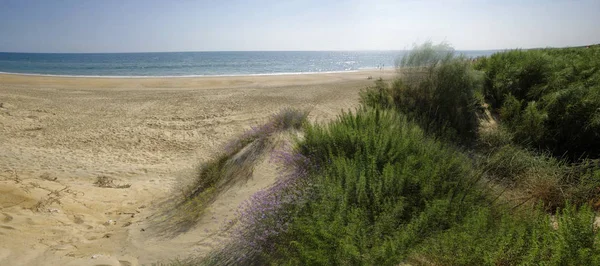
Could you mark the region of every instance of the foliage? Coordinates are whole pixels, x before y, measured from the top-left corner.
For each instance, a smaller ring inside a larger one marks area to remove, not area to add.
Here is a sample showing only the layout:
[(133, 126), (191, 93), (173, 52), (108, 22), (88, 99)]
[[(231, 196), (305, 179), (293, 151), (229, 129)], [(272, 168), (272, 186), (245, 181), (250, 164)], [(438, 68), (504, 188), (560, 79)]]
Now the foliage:
[(375, 108), (385, 109), (392, 108), (394, 105), (389, 86), (383, 81), (384, 80), (380, 78), (375, 81), (375, 85), (367, 88), (364, 90), (360, 91), (360, 100), (363, 105), (368, 106)]
[[(593, 229), (594, 213), (588, 208), (578, 209), (559, 198), (558, 215), (555, 220), (540, 209), (530, 212), (521, 213), (493, 204), (477, 182), (479, 175), (464, 155), (426, 136), (419, 126), (400, 115), (384, 110), (362, 110), (354, 114), (345, 113), (327, 126), (307, 125), (304, 138), (297, 149), (316, 166), (309, 166), (304, 187), (309, 189), (304, 199), (279, 210), (292, 218), (285, 229), (263, 243), (262, 253), (249, 262), (260, 264), (313, 265), (396, 265), (403, 262), (414, 264), (481, 265), (546, 263), (555, 265), (596, 263), (599, 259), (598, 234)], [(499, 157), (514, 154), (518, 155), (506, 176), (524, 176), (528, 178), (545, 178), (562, 182), (560, 171), (568, 171), (561, 163), (549, 157), (539, 157), (515, 147), (508, 146)], [(523, 186), (532, 190), (544, 182), (536, 181), (531, 183), (524, 181)], [(542, 203), (549, 200), (531, 190), (531, 194), (539, 198)], [(500, 158), (494, 164), (504, 166), (506, 161)], [(539, 170), (539, 175), (530, 174)]]
[(310, 199), (303, 201), (294, 211), (295, 217), (285, 233), (280, 235), (270, 257), (277, 264), (327, 265), (346, 264), (369, 264), (384, 265), (400, 262), (406, 254), (402, 251), (431, 233), (449, 227), (461, 214), (464, 205), (478, 197), (472, 188), (476, 177), (466, 157), (426, 137), (419, 126), (392, 111), (364, 110), (354, 114), (346, 113), (327, 126), (308, 126), (305, 131), (305, 139), (299, 145), (300, 152), (309, 158), (313, 164), (321, 166), (310, 177), (311, 186), (316, 188)]
[(506, 127), (502, 125), (498, 125), (497, 127), (483, 130), (480, 130), (477, 142), (477, 147), (480, 152), (485, 153), (489, 153), (505, 146), (513, 143), (513, 135)]
[(590, 202), (594, 202), (600, 200), (598, 192), (600, 185), (600, 171), (597, 167), (597, 162), (591, 161), (585, 161), (580, 164), (570, 164), (564, 160), (559, 160), (547, 154), (541, 154), (511, 144), (507, 144), (489, 152), (479, 160), (479, 167), (486, 172), (488, 179), (511, 189), (524, 195), (520, 201), (540, 202), (545, 209), (551, 211), (565, 207), (568, 201), (577, 206), (585, 205)]
[(515, 135), (515, 140), (519, 143), (542, 150), (548, 150), (559, 156), (565, 155), (572, 160), (583, 158), (598, 158), (600, 154), (600, 45), (587, 48), (542, 49), (534, 50), (514, 50), (497, 53), (477, 63), (477, 67), (485, 72), (484, 92), (486, 100), (502, 114), (503, 121)]
[[(449, 45), (424, 43), (398, 62), (400, 78), (389, 84), (379, 78), (372, 87), (361, 92), (362, 108), (353, 113), (344, 113), (327, 125), (303, 124), (304, 136), (293, 150), (277, 157), (287, 166), (281, 179), (273, 186), (255, 195), (240, 208), (240, 225), (235, 238), (226, 248), (216, 251), (201, 262), (207, 265), (396, 265), (405, 263), (419, 265), (600, 265), (600, 237), (592, 207), (600, 208), (600, 171), (598, 158), (600, 115), (600, 64), (598, 58), (600, 47), (509, 51), (478, 59), (476, 64), (457, 56)], [(478, 132), (477, 114), (481, 111), (482, 97), (492, 104), (492, 109), (500, 115), (501, 125)], [(520, 202), (498, 203), (498, 194), (491, 188), (498, 186), (524, 196)], [(455, 143), (477, 148), (468, 151)], [(567, 152), (567, 159), (552, 155)], [(484, 81), (473, 67), (485, 73)], [(455, 142), (449, 146), (445, 140)]]
[(398, 62), (400, 77), (390, 86), (379, 80), (374, 87), (361, 94), (361, 100), (364, 105), (376, 108), (388, 108), (392, 105), (399, 111), (415, 119), (426, 131), (447, 139), (465, 143), (472, 142), (475, 138), (478, 124), (477, 119), (477, 113), (479, 109), (477, 94), (481, 85), (481, 79), (476, 72), (472, 69), (470, 61), (460, 56), (455, 56), (452, 48), (446, 44), (433, 45), (429, 42), (416, 47)]
[(538, 210), (517, 213), (502, 209), (478, 208), (471, 212), (467, 218), (460, 224), (434, 237), (428, 239), (417, 250), (413, 252), (409, 261), (413, 265), (563, 265), (598, 265), (600, 261), (600, 234), (594, 232), (594, 213), (588, 208), (577, 209), (569, 204), (553, 218)]
[(252, 174), (255, 162), (260, 159), (270, 142), (269, 138), (275, 133), (291, 129), (299, 129), (305, 122), (309, 112), (286, 108), (271, 116), (267, 123), (257, 127), (252, 128), (226, 145), (224, 152), (215, 158), (203, 164), (199, 167), (197, 176), (193, 184), (183, 192), (183, 196), (172, 210), (168, 218), (164, 218), (163, 227), (172, 227), (180, 231), (185, 231), (192, 227), (201, 216), (208, 205), (213, 202), (218, 194), (236, 182), (250, 178)]

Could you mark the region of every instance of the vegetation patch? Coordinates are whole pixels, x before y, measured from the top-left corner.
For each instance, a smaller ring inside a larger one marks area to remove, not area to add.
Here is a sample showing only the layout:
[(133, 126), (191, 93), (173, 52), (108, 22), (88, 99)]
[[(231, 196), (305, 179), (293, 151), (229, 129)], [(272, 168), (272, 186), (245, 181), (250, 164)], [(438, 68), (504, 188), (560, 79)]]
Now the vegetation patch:
[(471, 68), (469, 60), (459, 55), (455, 55), (454, 50), (447, 44), (434, 45), (430, 42), (416, 47), (398, 62), (398, 69), (400, 76), (390, 86), (380, 80), (376, 82), (375, 87), (362, 92), (362, 103), (368, 106), (378, 108), (388, 108), (392, 107), (414, 119), (429, 133), (466, 144), (472, 142), (475, 138), (478, 126), (477, 115), (480, 111), (477, 95), (480, 91), (482, 79), (478, 73)]
[(515, 136), (515, 141), (519, 144), (544, 151), (548, 150), (557, 156), (566, 156), (569, 160), (574, 161), (584, 158), (597, 158), (600, 154), (600, 46), (595, 45), (588, 48), (541, 49), (531, 50), (516, 50), (497, 53), (489, 57), (480, 58), (475, 66), (485, 73), (484, 90), (485, 99), (491, 103), (493, 110), (501, 114), (503, 122)]
[(95, 186), (103, 188), (117, 188), (122, 189), (131, 187), (131, 184), (115, 184), (114, 181), (115, 179), (111, 177), (105, 176), (98, 176), (95, 182), (94, 183)]
[[(374, 86), (361, 92), (362, 107), (354, 112), (342, 113), (336, 120), (324, 125), (303, 123), (304, 138), (298, 140), (294, 148), (278, 157), (284, 166), (281, 180), (272, 187), (258, 193), (240, 207), (240, 219), (234, 240), (204, 258), (195, 258), (178, 263), (185, 265), (530, 265), (600, 265), (600, 234), (593, 208), (600, 207), (600, 171), (597, 145), (598, 135), (597, 121), (598, 61), (583, 57), (597, 58), (598, 47), (503, 52), (474, 62), (457, 55), (448, 45), (427, 43), (417, 47), (399, 62), (399, 78), (390, 83), (379, 79)], [(493, 115), (500, 117), (497, 125), (481, 127), (481, 118)]]
[(201, 165), (194, 183), (182, 192), (182, 197), (168, 213), (160, 218), (159, 227), (162, 231), (175, 232), (184, 232), (190, 229), (202, 215), (205, 209), (215, 200), (217, 195), (237, 182), (248, 180), (252, 175), (255, 164), (262, 158), (267, 150), (271, 148), (272, 144), (271, 136), (278, 132), (300, 128), (306, 120), (308, 113), (294, 109), (284, 109), (272, 116), (265, 125), (252, 128), (228, 144), (219, 156)]
[(593, 222), (596, 214), (587, 207), (578, 209), (570, 205), (557, 212), (556, 216), (550, 216), (536, 208), (521, 212), (499, 208), (476, 208), (460, 223), (427, 240), (413, 251), (406, 262), (415, 265), (566, 265), (597, 265), (600, 261), (600, 235), (594, 230)]

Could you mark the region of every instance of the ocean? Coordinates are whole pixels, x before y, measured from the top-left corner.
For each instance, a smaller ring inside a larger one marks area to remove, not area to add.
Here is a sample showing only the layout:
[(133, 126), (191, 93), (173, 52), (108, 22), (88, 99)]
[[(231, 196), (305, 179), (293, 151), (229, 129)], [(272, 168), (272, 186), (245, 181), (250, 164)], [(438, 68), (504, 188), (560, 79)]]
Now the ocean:
[[(406, 51), (262, 51), (243, 52), (171, 52), (149, 53), (81, 53), (77, 54), (57, 53), (6, 53), (0, 52), (0, 72), (45, 75), (74, 76), (160, 77), (183, 76), (218, 76), (295, 74), (308, 73), (352, 71), (382, 67), (393, 67), (397, 58), (401, 57)], [(496, 51), (456, 51), (470, 57), (490, 55)]]

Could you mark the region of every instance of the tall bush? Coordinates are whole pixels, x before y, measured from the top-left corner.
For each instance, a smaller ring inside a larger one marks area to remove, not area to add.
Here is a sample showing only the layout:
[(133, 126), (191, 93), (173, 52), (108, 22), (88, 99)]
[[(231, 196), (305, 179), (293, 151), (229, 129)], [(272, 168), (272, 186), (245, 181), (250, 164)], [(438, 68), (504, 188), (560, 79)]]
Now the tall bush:
[[(394, 81), (390, 88), (385, 84), (377, 84), (376, 89), (362, 95), (362, 102), (369, 106), (382, 108), (390, 105), (390, 100), (396, 109), (412, 118), (417, 120), (426, 131), (448, 139), (464, 143), (474, 141), (478, 125), (477, 116), (479, 105), (476, 95), (481, 86), (481, 79), (472, 68), (470, 61), (461, 56), (456, 56), (452, 47), (444, 43), (436, 45), (428, 42), (414, 48), (397, 63), (398, 70), (400, 75), (398, 80)], [(382, 92), (387, 92), (386, 97), (380, 96)]]
[(310, 200), (306, 200), (296, 211), (296, 217), (278, 241), (279, 247), (273, 258), (279, 264), (310, 265), (345, 265), (350, 264), (385, 265), (398, 264), (407, 254), (408, 248), (434, 232), (451, 226), (468, 207), (476, 196), (474, 171), (466, 157), (425, 136), (418, 126), (392, 111), (372, 110), (343, 115), (327, 126), (310, 126), (306, 129), (305, 140), (300, 143), (299, 151), (320, 167), (310, 178), (312, 187), (316, 188)]
[(589, 48), (579, 48), (520, 50), (500, 52), (478, 62), (477, 67), (485, 72), (484, 93), (486, 100), (490, 102), (493, 108), (501, 113), (503, 122), (515, 133), (515, 141), (527, 146), (550, 151), (557, 156), (565, 156), (573, 161), (583, 158), (600, 158), (600, 46), (593, 46)]

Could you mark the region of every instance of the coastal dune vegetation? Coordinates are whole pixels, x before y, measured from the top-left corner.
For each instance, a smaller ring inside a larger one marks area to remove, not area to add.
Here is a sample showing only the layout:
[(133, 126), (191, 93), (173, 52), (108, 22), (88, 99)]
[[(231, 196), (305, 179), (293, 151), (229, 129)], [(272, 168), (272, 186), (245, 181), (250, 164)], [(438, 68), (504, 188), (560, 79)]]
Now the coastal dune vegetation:
[(154, 217), (156, 227), (160, 233), (181, 233), (189, 231), (199, 220), (205, 214), (205, 210), (214, 202), (219, 194), (236, 184), (247, 180), (252, 177), (255, 165), (272, 150), (277, 147), (277, 134), (298, 130), (307, 119), (308, 112), (287, 108), (271, 116), (268, 123), (255, 127), (229, 142), (223, 150), (223, 152), (213, 159), (202, 164), (198, 168), (197, 174), (191, 184), (184, 185), (179, 196), (166, 201), (168, 211), (159, 214)]
[[(290, 109), (273, 118), (264, 128), (294, 129), (302, 132), (293, 138), (293, 148), (271, 154), (282, 166), (279, 179), (274, 185), (256, 194), (240, 207), (238, 219), (233, 226), (234, 233), (230, 241), (207, 256), (176, 260), (173, 265), (545, 265), (600, 265), (600, 237), (596, 212), (600, 206), (600, 46), (572, 48), (504, 51), (474, 60), (456, 54), (450, 45), (426, 43), (417, 46), (397, 63), (398, 78), (389, 83), (380, 79), (360, 93), (361, 108), (341, 112), (336, 119), (324, 124), (306, 122), (306, 112)], [(227, 152), (223, 156), (201, 169), (196, 187), (188, 193), (188, 201), (200, 206), (226, 183), (227, 173), (239, 165), (228, 163), (233, 153)], [(235, 151), (268, 137), (275, 129), (259, 129), (242, 136)], [(198, 214), (196, 206), (183, 212)]]

